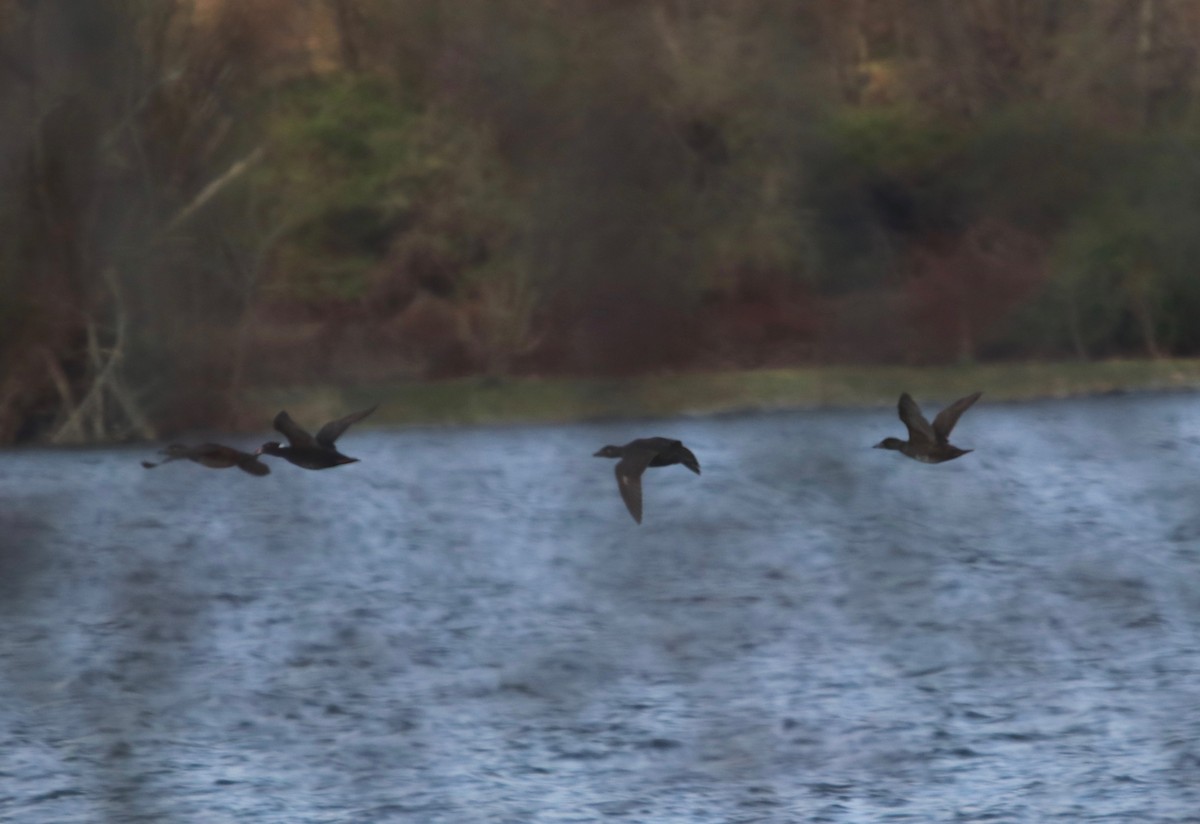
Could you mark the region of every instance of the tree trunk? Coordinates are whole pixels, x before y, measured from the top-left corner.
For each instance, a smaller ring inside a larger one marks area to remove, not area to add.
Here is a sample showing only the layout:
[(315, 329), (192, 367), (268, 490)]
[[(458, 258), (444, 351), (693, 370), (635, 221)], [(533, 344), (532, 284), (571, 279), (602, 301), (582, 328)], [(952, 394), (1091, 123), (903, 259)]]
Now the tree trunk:
[(1159, 0), (1140, 0), (1138, 11), (1138, 25), (1136, 53), (1136, 68), (1140, 101), (1140, 109), (1141, 126), (1145, 128), (1151, 125), (1153, 118), (1153, 85), (1155, 81), (1153, 74), (1153, 65), (1155, 46), (1155, 32)]
[(357, 73), (361, 67), (361, 58), (354, 34), (354, 13), (351, 7), (351, 0), (330, 0), (337, 34), (340, 54), (343, 68), (352, 73)]

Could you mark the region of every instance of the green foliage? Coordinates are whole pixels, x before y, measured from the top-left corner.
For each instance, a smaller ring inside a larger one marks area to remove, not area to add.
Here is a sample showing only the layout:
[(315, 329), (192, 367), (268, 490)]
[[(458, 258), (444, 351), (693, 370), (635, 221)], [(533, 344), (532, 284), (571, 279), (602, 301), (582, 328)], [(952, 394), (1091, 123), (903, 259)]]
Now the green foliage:
[(1193, 270), (1200, 253), (1200, 164), (1195, 163), (1196, 138), (1161, 132), (1134, 134), (1099, 130), (1069, 114), (1016, 106), (956, 125), (906, 106), (834, 110), (810, 157), (807, 201), (815, 216), (823, 288), (829, 293), (869, 290), (904, 277), (912, 248), (948, 242), (979, 220), (1002, 221), (1045, 241), (1049, 282), (1015, 320), (1004, 350), (1066, 352), (1084, 355), (1137, 351), (1153, 353), (1198, 351), (1200, 336), (1188, 320), (1200, 309), (1200, 282)]
[(310, 299), (360, 297), (366, 289), (368, 272), (385, 256), (393, 235), (414, 218), (418, 203), (446, 161), (425, 140), (425, 114), (380, 80), (336, 75), (298, 83), (281, 94), (267, 121), (269, 159), (261, 172), (264, 186), (273, 194), (280, 221), (291, 228), (280, 251), (280, 267), (289, 273), (281, 288), (291, 296)]
[(967, 146), (960, 181), (973, 212), (1001, 218), (1045, 238), (1053, 236), (1098, 196), (1107, 175), (1120, 161), (1120, 152), (1111, 137), (1062, 112), (1022, 105), (996, 111), (976, 123)]
[(1190, 320), (1200, 308), (1200, 284), (1195, 274), (1195, 262), (1200, 254), (1200, 238), (1194, 228), (1200, 216), (1200, 167), (1195, 162), (1194, 149), (1173, 139), (1150, 136), (1120, 145), (1120, 159), (1098, 181), (1096, 200), (1078, 211), (1056, 243), (1053, 294), (1072, 314), (1077, 346), (1085, 351), (1139, 348), (1166, 351), (1195, 351), (1200, 340)]
[(891, 275), (898, 264), (896, 255), (904, 245), (929, 234), (956, 231), (966, 222), (970, 207), (962, 181), (963, 158), (970, 132), (910, 107), (834, 109), (808, 159), (807, 204), (815, 214), (823, 285), (834, 293), (878, 286)]
[(894, 106), (875, 108), (846, 108), (833, 112), (828, 125), (830, 139), (848, 166), (859, 169), (866, 175), (884, 175), (910, 181), (922, 181), (940, 169), (964, 147), (963, 130), (954, 128), (948, 121), (931, 117), (910, 106)]
[(402, 262), (408, 254), (419, 254), (444, 272), (469, 272), (492, 256), (510, 251), (522, 213), (487, 131), (456, 119), (451, 112), (417, 101), (377, 77), (338, 75), (298, 83), (281, 97), (268, 123), (272, 159), (263, 171), (266, 187), (274, 193), (281, 218), (290, 228), (278, 252), (276, 269), (287, 276), (274, 287), (285, 295), (306, 300), (362, 298), (380, 264), (391, 254)]

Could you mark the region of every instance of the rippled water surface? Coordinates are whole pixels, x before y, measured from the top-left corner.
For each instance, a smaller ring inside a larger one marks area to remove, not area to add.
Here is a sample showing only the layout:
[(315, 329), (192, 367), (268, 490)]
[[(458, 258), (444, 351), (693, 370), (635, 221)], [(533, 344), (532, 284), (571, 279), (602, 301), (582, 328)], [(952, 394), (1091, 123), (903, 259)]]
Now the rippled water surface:
[[(981, 402), (961, 420), (954, 441), (977, 452), (942, 466), (926, 466), (868, 446), (903, 429), (891, 408), (545, 427), (349, 431), (341, 445), (362, 463), (315, 473), (275, 462), (267, 479), (178, 462), (147, 472), (137, 464), (150, 450), (16, 451), (0, 455), (0, 820), (19, 822), (665, 822), (1200, 821), (1200, 396), (1172, 394), (1010, 405)], [(653, 433), (683, 438), (701, 459), (701, 478), (677, 466), (647, 472), (644, 526), (634, 525), (618, 497), (610, 462), (590, 457), (599, 446)]]

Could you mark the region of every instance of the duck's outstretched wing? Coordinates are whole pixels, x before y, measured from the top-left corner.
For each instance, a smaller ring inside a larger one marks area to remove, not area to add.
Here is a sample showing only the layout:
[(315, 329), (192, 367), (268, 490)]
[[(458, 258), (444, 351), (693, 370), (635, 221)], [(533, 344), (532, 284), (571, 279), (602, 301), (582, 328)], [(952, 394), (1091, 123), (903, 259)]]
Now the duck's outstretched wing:
[(943, 444), (947, 443), (951, 432), (962, 414), (976, 402), (981, 396), (983, 392), (976, 392), (972, 394), (959, 399), (939, 412), (934, 421), (932, 427), (938, 443)]
[(261, 477), (270, 474), (270, 467), (265, 463), (259, 460), (256, 455), (245, 453), (238, 453), (242, 456), (237, 460), (236, 466), (240, 469), (250, 474)]
[(898, 403), (898, 409), (899, 417), (908, 430), (910, 443), (916, 444), (921, 443), (935, 444), (937, 440), (934, 429), (925, 418), (918, 405), (906, 391), (901, 396)]
[(270, 473), (270, 468), (264, 463), (258, 460), (256, 455), (244, 452), (235, 448), (219, 444), (206, 443), (199, 446), (191, 448), (187, 457), (207, 467), (220, 469), (235, 466), (250, 474), (258, 476), (264, 476)]
[(286, 411), (280, 411), (276, 416), (273, 422), (274, 429), (284, 435), (292, 447), (316, 447), (317, 443), (310, 434), (293, 421)]
[(343, 434), (348, 427), (372, 414), (378, 408), (377, 404), (368, 409), (357, 412), (326, 424), (318, 432), (315, 440), (317, 445), (327, 449), (334, 449), (336, 440)]
[(632, 517), (639, 525), (642, 520), (642, 491), (641, 478), (653, 458), (657, 455), (657, 451), (651, 448), (629, 445), (625, 447), (624, 454), (615, 467), (615, 473), (620, 493)]

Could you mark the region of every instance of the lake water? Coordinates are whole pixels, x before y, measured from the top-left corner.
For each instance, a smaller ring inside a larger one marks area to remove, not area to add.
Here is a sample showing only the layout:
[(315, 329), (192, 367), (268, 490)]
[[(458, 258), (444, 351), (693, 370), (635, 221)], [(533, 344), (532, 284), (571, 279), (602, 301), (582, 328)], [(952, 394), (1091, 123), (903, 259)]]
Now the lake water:
[[(1200, 396), (1153, 395), (1017, 404), (980, 403), (962, 418), (953, 441), (977, 451), (947, 465), (927, 466), (869, 446), (904, 429), (891, 408), (551, 426), (348, 431), (340, 446), (362, 463), (314, 473), (275, 460), (266, 479), (179, 462), (143, 471), (150, 449), (16, 450), (0, 457), (0, 821), (27, 822), (690, 822), (1200, 822)], [(700, 457), (702, 477), (677, 466), (647, 471), (642, 527), (624, 511), (609, 461), (590, 457), (599, 446), (654, 434), (682, 438)]]

